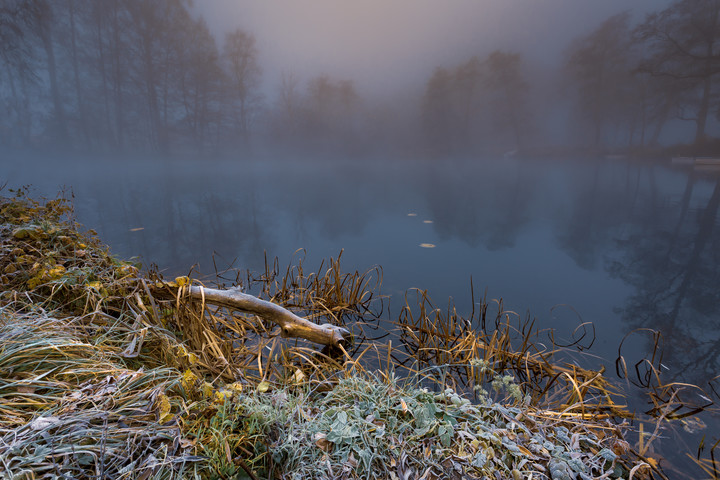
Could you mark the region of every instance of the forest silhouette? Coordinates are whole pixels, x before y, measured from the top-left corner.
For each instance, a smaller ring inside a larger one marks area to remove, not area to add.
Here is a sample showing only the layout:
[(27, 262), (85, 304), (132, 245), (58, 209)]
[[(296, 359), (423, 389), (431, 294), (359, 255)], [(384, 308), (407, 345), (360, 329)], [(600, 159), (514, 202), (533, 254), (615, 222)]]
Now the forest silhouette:
[[(400, 106), (359, 95), (353, 78), (337, 78), (320, 71), (306, 80), (289, 71), (269, 90), (254, 32), (239, 28), (220, 36), (183, 0), (142, 1), (138, 0), (3, 0), (0, 4), (0, 101), (5, 112), (0, 119), (0, 144), (13, 149), (48, 148), (87, 152), (246, 152), (252, 146), (286, 148), (296, 152), (351, 154), (390, 152), (437, 155), (477, 155), (522, 152), (539, 154), (557, 146), (595, 152), (655, 148), (681, 142), (692, 155), (714, 153), (719, 111), (720, 0), (679, 0), (636, 21), (628, 11), (614, 15), (567, 45), (561, 67), (547, 73), (523, 53), (478, 45), (478, 54), (454, 65), (440, 65), (428, 72), (424, 90)], [(549, 133), (559, 121), (565, 134), (559, 139)]]

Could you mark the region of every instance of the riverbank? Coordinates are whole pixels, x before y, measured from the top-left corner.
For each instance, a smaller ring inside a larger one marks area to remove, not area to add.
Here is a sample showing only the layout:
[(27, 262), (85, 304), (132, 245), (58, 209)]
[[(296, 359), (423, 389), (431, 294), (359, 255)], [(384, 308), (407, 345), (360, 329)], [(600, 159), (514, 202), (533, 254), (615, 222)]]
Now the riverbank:
[[(431, 311), (406, 320), (403, 326), (425, 364), (410, 368), (394, 360), (392, 346), (368, 342), (349, 352), (321, 351), (313, 344), (282, 341), (265, 321), (191, 301), (179, 294), (167, 300), (153, 293), (157, 289), (176, 289), (196, 280), (184, 277), (167, 283), (156, 271), (143, 272), (139, 265), (115, 259), (96, 235), (74, 222), (71, 205), (65, 200), (37, 201), (20, 191), (0, 199), (0, 237), (2, 242), (0, 316), (0, 473), (7, 478), (36, 478), (45, 474), (78, 478), (514, 478), (649, 478), (655, 472), (653, 462), (639, 455), (625, 439), (629, 426), (611, 420), (631, 415), (611, 400), (612, 390), (601, 373), (547, 363), (544, 355), (512, 350), (501, 325), (490, 338), (470, 331), (455, 336), (455, 318), (433, 323)], [(341, 273), (335, 261), (323, 276), (290, 269), (282, 279), (265, 271), (261, 292), (270, 300), (289, 305), (311, 319), (343, 323), (344, 311), (362, 315), (372, 297), (367, 276)], [(380, 361), (364, 362), (373, 355)]]

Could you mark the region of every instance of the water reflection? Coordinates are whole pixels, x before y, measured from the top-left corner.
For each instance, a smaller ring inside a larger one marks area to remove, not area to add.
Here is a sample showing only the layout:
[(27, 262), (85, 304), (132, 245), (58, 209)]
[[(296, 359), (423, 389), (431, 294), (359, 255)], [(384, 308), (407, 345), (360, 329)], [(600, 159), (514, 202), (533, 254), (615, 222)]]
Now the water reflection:
[[(522, 312), (528, 307), (543, 328), (552, 327), (570, 334), (581, 320), (595, 322), (599, 338), (597, 353), (612, 362), (622, 336), (639, 327), (659, 328), (667, 337), (665, 363), (673, 377), (701, 383), (712, 377), (720, 366), (720, 253), (717, 222), (720, 199), (720, 177), (712, 173), (670, 169), (660, 165), (627, 160), (541, 162), (527, 159), (505, 158), (486, 161), (388, 162), (384, 159), (347, 162), (253, 162), (201, 161), (88, 163), (71, 168), (59, 162), (40, 166), (31, 162), (14, 164), (8, 176), (11, 186), (32, 182), (41, 193), (53, 196), (62, 184), (73, 186), (79, 220), (100, 233), (119, 257), (141, 256), (146, 263), (154, 262), (171, 274), (185, 273), (196, 263), (204, 274), (231, 264), (261, 270), (266, 252), (286, 263), (297, 249), (306, 249), (310, 266), (345, 249), (345, 266), (362, 271), (375, 265), (383, 265), (385, 293), (398, 294), (413, 286), (427, 289), (438, 302), (452, 295), (459, 309), (471, 307), (468, 278), (472, 275), (481, 292), (487, 286), (491, 298), (504, 297), (509, 308)], [(638, 351), (644, 354), (652, 347), (637, 340)], [(40, 168), (47, 173), (40, 181), (33, 173)], [(572, 305), (572, 310), (553, 308), (558, 304)]]
[(441, 167), (429, 166), (422, 187), (427, 193), (426, 199), (438, 233), (441, 239), (458, 238), (471, 247), (483, 246), (489, 250), (505, 249), (514, 247), (516, 238), (526, 223), (531, 220), (532, 215), (529, 211), (530, 202), (537, 197), (537, 189), (542, 180), (536, 177), (542, 171), (532, 163), (523, 164), (514, 160), (503, 159), (502, 161), (488, 163), (472, 168), (462, 164)]
[(186, 272), (191, 266), (199, 262), (204, 265), (206, 273), (212, 270), (210, 257), (215, 253), (221, 258), (220, 263), (228, 263), (237, 257), (261, 258), (265, 249), (274, 249), (273, 237), (267, 233), (268, 225), (262, 218), (265, 214), (263, 206), (257, 199), (256, 188), (252, 182), (227, 179), (235, 188), (206, 188), (211, 179), (203, 179), (200, 170), (179, 173), (171, 169), (164, 176), (158, 168), (142, 169), (146, 177), (104, 175), (96, 177), (91, 181), (74, 184), (79, 215), (84, 223), (97, 229), (103, 238), (109, 238), (116, 254), (126, 256), (140, 255), (145, 262), (152, 262), (174, 273)]
[(618, 237), (613, 257), (607, 263), (608, 272), (626, 282), (633, 290), (627, 301), (618, 311), (628, 329), (646, 327), (656, 329), (664, 333), (666, 338), (664, 353), (669, 370), (667, 374), (673, 379), (703, 384), (720, 372), (720, 254), (720, 238), (717, 227), (718, 209), (720, 205), (720, 177), (701, 180), (693, 173), (689, 173), (681, 198), (658, 196), (633, 216), (622, 236)]
[(639, 192), (639, 185), (631, 180), (633, 176), (639, 178), (641, 169), (631, 168), (624, 169), (614, 165), (608, 168), (602, 164), (598, 163), (575, 173), (574, 177), (566, 180), (570, 194), (569, 209), (560, 213), (555, 219), (557, 226), (556, 238), (559, 247), (571, 257), (580, 268), (591, 270), (597, 269), (602, 260), (603, 254), (612, 248), (612, 241), (618, 230), (629, 221), (628, 215)]

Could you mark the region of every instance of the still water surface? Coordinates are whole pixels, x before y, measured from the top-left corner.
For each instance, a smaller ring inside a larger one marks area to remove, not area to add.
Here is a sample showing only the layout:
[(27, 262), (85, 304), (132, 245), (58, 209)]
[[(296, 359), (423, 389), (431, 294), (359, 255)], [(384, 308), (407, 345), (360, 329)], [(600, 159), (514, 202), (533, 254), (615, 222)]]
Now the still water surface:
[[(471, 310), (470, 278), (479, 297), (504, 298), (505, 308), (536, 317), (541, 328), (551, 327), (568, 339), (579, 322), (594, 322), (597, 339), (592, 351), (612, 366), (621, 339), (633, 330), (646, 327), (662, 331), (665, 341), (663, 364), (668, 380), (705, 384), (720, 373), (720, 230), (717, 225), (720, 200), (720, 175), (628, 160), (584, 160), (544, 161), (524, 159), (409, 161), (364, 160), (346, 161), (241, 161), (189, 159), (172, 161), (105, 161), (37, 163), (27, 158), (4, 167), (10, 188), (32, 183), (35, 193), (54, 196), (63, 185), (73, 188), (78, 221), (96, 230), (119, 257), (140, 256), (144, 263), (156, 263), (167, 275), (186, 274), (192, 265), (205, 274), (230, 265), (257, 270), (263, 268), (264, 252), (286, 264), (303, 248), (306, 268), (315, 269), (323, 259), (343, 253), (343, 270), (366, 270), (380, 264), (384, 273), (382, 292), (395, 297), (396, 313), (403, 293), (410, 287), (425, 288), (440, 306), (451, 296), (462, 314)], [(648, 335), (635, 334), (626, 342), (629, 365), (652, 350)]]

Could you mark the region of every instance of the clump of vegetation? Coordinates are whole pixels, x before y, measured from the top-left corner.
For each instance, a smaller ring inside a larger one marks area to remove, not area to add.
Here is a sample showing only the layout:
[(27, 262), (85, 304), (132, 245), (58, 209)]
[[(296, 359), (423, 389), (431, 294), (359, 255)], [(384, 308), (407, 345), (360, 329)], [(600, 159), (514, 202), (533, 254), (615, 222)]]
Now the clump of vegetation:
[(457, 315), (443, 316), (421, 299), (419, 312), (407, 306), (399, 323), (401, 349), (367, 340), (349, 318), (369, 325), (378, 312), (373, 311), (373, 288), (381, 282), (381, 272), (341, 274), (338, 260), (331, 260), (327, 269), (305, 274), (300, 263), (280, 276), (278, 268), (269, 266), (259, 277), (246, 276), (247, 288), (260, 284), (260, 295), (280, 302), (311, 319), (355, 328), (358, 340), (346, 349), (320, 351), (307, 343), (279, 338), (264, 321), (183, 297), (183, 286), (194, 280), (183, 277), (167, 283), (156, 273), (142, 274), (137, 265), (115, 259), (92, 231), (84, 232), (74, 221), (69, 203), (62, 199), (38, 202), (21, 190), (9, 198), (0, 198), (0, 283), (0, 476), (13, 479), (46, 478), (273, 478), (292, 479), (527, 478), (568, 479), (648, 477), (659, 473), (637, 456), (623, 438), (623, 428), (609, 420), (627, 413), (611, 400), (611, 389), (601, 373), (551, 364), (548, 356), (526, 344), (519, 351), (512, 347), (510, 326), (498, 323), (492, 335), (466, 328)]
[[(617, 439), (613, 428), (607, 425), (592, 428), (589, 424), (553, 420), (549, 421), (528, 405), (519, 404), (504, 406), (486, 398), (475, 404), (450, 389), (435, 393), (389, 378), (366, 375), (345, 375), (330, 392), (322, 395), (307, 389), (285, 390), (262, 394), (255, 391), (241, 395), (220, 409), (211, 434), (200, 443), (210, 450), (222, 452), (222, 442), (227, 443), (230, 452), (254, 451), (252, 456), (266, 475), (292, 479), (353, 478), (528, 478), (531, 474), (554, 478), (591, 478), (606, 474), (614, 479), (628, 473), (619, 457), (628, 452), (627, 444)], [(226, 473), (231, 473), (235, 467), (228, 460)]]

